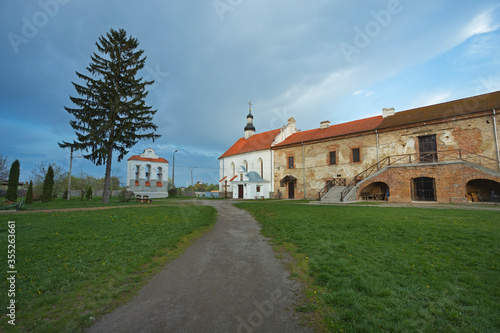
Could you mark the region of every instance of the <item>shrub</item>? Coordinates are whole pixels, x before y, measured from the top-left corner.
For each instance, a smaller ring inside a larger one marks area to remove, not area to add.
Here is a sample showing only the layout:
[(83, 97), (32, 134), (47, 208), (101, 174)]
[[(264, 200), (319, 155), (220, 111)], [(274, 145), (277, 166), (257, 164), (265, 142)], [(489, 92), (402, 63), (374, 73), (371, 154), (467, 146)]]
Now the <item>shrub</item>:
[(33, 193), (33, 186), (32, 181), (30, 181), (28, 189), (26, 196), (26, 201), (25, 199), (26, 204), (32, 204), (34, 200)]
[(42, 201), (42, 202), (46, 203), (52, 200), (54, 184), (54, 174), (53, 169), (51, 165), (49, 165), (43, 184)]
[(18, 160), (15, 160), (12, 164), (10, 169), (8, 182), (8, 186), (6, 196), (6, 200), (13, 201), (13, 202), (17, 201), (17, 190), (19, 183), (20, 168), (20, 164)]
[(172, 188), (168, 190), (168, 196), (171, 197), (177, 197), (178, 195), (178, 189), (176, 188)]
[(90, 185), (87, 189), (86, 193), (85, 194), (86, 199), (90, 201), (92, 198), (92, 188)]
[(118, 200), (121, 202), (127, 202), (134, 199), (135, 197), (135, 196), (134, 192), (127, 190), (122, 190), (118, 195)]

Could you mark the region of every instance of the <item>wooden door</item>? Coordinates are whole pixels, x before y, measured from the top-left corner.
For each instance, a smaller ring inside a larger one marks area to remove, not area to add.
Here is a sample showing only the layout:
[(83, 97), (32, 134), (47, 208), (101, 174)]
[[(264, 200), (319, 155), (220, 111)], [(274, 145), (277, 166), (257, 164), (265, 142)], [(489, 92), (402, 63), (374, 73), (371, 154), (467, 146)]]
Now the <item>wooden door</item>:
[(239, 199), (243, 199), (244, 197), (244, 185), (238, 185), (238, 197)]
[(436, 135), (429, 135), (425, 136), (418, 137), (419, 143), (419, 158), (420, 162), (424, 163), (428, 163), (437, 162), (438, 160), (437, 156), (437, 152)]
[(295, 182), (288, 182), (288, 198), (290, 199), (294, 199), (294, 194)]

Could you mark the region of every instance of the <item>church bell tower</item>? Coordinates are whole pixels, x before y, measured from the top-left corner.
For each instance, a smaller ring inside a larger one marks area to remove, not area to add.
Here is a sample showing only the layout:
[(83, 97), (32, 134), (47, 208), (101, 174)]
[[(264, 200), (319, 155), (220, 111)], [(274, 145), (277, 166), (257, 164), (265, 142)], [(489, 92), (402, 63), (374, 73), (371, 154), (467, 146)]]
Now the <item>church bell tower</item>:
[(255, 128), (253, 124), (253, 116), (251, 113), (251, 108), (252, 104), (251, 101), (247, 104), (249, 104), (249, 113), (247, 116), (247, 123), (244, 129), (245, 136), (245, 140), (251, 137), (255, 132)]

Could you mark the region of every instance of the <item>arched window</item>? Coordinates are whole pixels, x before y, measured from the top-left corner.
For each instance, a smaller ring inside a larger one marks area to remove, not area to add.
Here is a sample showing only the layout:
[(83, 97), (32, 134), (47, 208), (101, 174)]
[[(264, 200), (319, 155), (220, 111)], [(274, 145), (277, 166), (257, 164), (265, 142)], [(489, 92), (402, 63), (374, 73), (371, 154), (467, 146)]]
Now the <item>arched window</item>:
[(135, 180), (135, 181), (139, 181), (140, 171), (140, 166), (138, 165), (136, 165)]
[(233, 161), (231, 164), (232, 174), (232, 176), (235, 176), (235, 165)]
[(145, 177), (147, 182), (151, 181), (150, 180), (151, 172), (151, 167), (152, 166), (148, 165), (146, 167), (146, 172)]
[(157, 172), (157, 182), (162, 182), (162, 176), (163, 176), (162, 172), (162, 168), (160, 167), (158, 167)]
[(264, 166), (263, 161), (260, 157), (257, 162), (258, 168), (259, 166), (260, 174), (261, 178), (263, 178), (263, 176)]
[(248, 166), (248, 162), (245, 160), (244, 160), (242, 165), (244, 166), (246, 171), (249, 172)]

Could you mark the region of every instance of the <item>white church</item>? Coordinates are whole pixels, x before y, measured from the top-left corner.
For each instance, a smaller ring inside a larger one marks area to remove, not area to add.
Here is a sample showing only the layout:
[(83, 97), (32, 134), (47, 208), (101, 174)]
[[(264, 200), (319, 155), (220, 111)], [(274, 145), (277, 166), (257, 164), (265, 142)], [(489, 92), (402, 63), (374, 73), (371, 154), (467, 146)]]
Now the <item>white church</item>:
[(227, 192), (228, 197), (243, 199), (262, 199), (272, 198), (274, 193), (273, 166), (274, 161), (271, 147), (283, 141), (292, 134), (297, 132), (294, 118), (290, 118), (287, 124), (281, 128), (261, 133), (255, 134), (256, 130), (253, 124), (253, 116), (251, 112), (251, 101), (249, 111), (247, 118), (247, 123), (244, 129), (244, 136), (237, 141), (223, 154), (219, 158), (219, 170), (220, 176), (219, 187), (219, 191), (223, 193)]
[(134, 155), (127, 160), (127, 186), (128, 190), (133, 191), (135, 195), (145, 196), (149, 196), (149, 198), (164, 198), (168, 197), (168, 188), (167, 184), (168, 176), (168, 170), (169, 162), (165, 159), (158, 156), (152, 148), (146, 148), (141, 155)]

